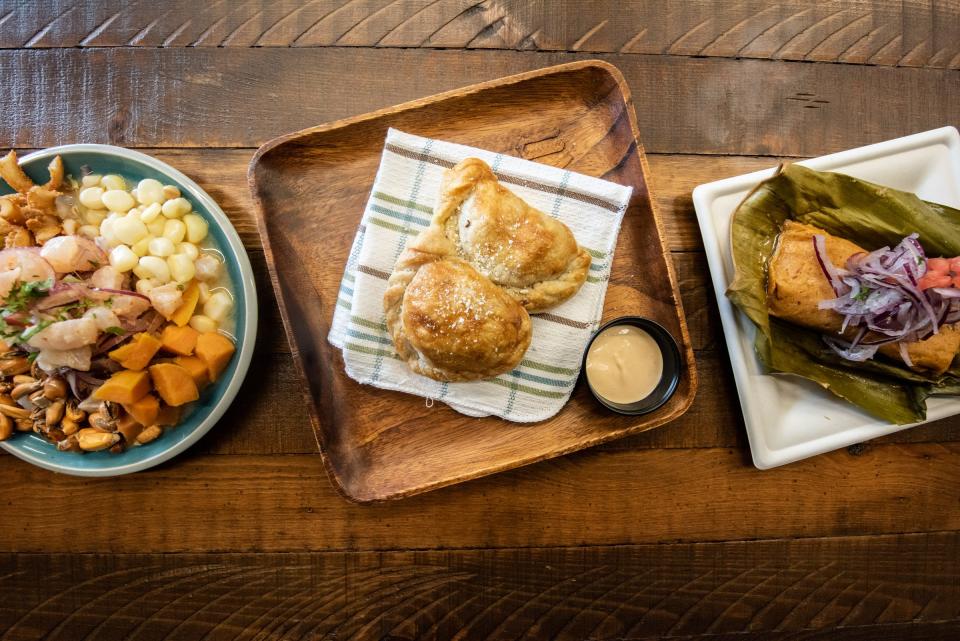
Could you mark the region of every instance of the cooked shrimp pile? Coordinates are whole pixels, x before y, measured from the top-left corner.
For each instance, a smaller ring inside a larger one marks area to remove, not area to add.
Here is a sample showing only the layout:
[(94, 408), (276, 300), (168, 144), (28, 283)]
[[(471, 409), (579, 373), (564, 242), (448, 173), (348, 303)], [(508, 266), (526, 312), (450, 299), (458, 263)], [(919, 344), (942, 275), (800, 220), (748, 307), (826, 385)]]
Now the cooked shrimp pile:
[(221, 329), (229, 320), (234, 300), (222, 277), (222, 262), (214, 249), (200, 244), (207, 238), (208, 226), (176, 188), (147, 178), (128, 192), (123, 177), (88, 174), (78, 182), (66, 176), (59, 155), (49, 164), (49, 182), (39, 186), (23, 172), (13, 151), (0, 160), (0, 175), (17, 193), (0, 197), (0, 233), (5, 247), (0, 253), (0, 441), (17, 432), (33, 431), (67, 451), (119, 450), (148, 443), (179, 422), (185, 406), (199, 398), (200, 389), (216, 380), (232, 359), (234, 343)]

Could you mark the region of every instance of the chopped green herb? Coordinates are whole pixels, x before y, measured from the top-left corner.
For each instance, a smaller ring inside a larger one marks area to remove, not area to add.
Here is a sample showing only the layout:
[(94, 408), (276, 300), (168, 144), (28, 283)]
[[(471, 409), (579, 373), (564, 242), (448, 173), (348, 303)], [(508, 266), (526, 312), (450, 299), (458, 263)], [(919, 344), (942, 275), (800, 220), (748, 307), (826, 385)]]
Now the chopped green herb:
[(35, 325), (23, 331), (20, 335), (20, 339), (23, 343), (28, 341), (37, 334), (53, 323), (49, 320), (43, 320)]
[(53, 278), (39, 281), (21, 283), (14, 287), (5, 299), (5, 304), (2, 309), (6, 315), (24, 310), (36, 299), (45, 296), (46, 294), (53, 285)]
[(27, 356), (28, 362), (32, 363), (36, 360), (39, 355), (40, 351), (36, 352), (29, 352)]
[(853, 298), (858, 301), (865, 301), (869, 296), (872, 291), (870, 288), (863, 287)]
[(115, 326), (111, 326), (104, 329), (103, 331), (114, 335), (120, 335), (124, 334), (126, 330), (121, 327)]

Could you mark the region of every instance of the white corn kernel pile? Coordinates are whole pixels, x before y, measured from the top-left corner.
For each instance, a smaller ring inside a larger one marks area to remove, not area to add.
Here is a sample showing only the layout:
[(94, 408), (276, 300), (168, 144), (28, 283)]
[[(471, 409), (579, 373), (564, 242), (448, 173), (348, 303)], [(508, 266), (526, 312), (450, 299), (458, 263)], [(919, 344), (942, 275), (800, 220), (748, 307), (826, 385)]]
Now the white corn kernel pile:
[(81, 217), (79, 234), (96, 239), (109, 251), (109, 263), (120, 272), (132, 272), (137, 278), (136, 291), (144, 295), (154, 288), (172, 282), (185, 285), (196, 279), (200, 287), (200, 299), (190, 325), (201, 332), (214, 331), (228, 318), (233, 306), (233, 298), (226, 289), (213, 285), (219, 278), (222, 264), (215, 252), (205, 251), (201, 244), (208, 237), (209, 227), (207, 221), (193, 211), (191, 202), (182, 196), (178, 188), (152, 179), (142, 179), (133, 189), (128, 189), (126, 181), (119, 175), (90, 175), (82, 177), (79, 198)]

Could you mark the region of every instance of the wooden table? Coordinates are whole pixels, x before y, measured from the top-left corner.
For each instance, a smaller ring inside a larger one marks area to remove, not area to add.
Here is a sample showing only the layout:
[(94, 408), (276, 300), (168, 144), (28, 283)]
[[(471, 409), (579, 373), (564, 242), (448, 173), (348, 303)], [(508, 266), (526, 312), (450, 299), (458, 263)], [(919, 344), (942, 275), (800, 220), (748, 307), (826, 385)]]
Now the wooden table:
[[(752, 467), (690, 197), (695, 184), (772, 165), (780, 158), (817, 155), (960, 122), (960, 6), (955, 2), (772, 2), (509, 0), (132, 1), (80, 2), (40, 0), (0, 5), (0, 76), (3, 80), (2, 144), (25, 149), (75, 142), (105, 142), (144, 149), (195, 177), (227, 210), (248, 248), (260, 281), (261, 334), (251, 375), (229, 414), (193, 450), (156, 469), (120, 479), (88, 480), (55, 475), (5, 455), (0, 460), (0, 627), (1, 639), (622, 639), (956, 639), (960, 629), (960, 419), (943, 421), (771, 471)], [(394, 503), (354, 506), (335, 494), (322, 469), (266, 272), (245, 179), (253, 148), (279, 134), (499, 76), (592, 56), (617, 64), (630, 84), (652, 171), (652, 189), (665, 219), (702, 379), (697, 402), (683, 418), (658, 430), (581, 453)]]

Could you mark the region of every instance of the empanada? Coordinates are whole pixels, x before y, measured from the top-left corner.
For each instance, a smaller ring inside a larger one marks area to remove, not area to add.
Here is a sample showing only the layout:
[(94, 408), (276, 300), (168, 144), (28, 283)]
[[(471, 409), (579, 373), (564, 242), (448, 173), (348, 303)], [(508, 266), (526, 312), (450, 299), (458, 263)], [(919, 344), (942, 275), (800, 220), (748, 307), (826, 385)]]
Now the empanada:
[(456, 257), (453, 245), (435, 228), (428, 228), (413, 240), (399, 258), (390, 277), (384, 299), (387, 327), (397, 352), (413, 371), (440, 381), (465, 381), (489, 378), (512, 370), (519, 364), (531, 341), (532, 325), (527, 311), (509, 295), (465, 261)]
[(506, 291), (530, 312), (538, 312), (554, 306), (573, 296), (585, 281), (591, 262), (589, 253), (580, 247), (569, 228), (561, 222), (534, 208), (500, 184), (490, 167), (479, 158), (467, 158), (445, 172), (438, 203), (430, 225), (440, 227), (456, 249), (457, 254)]

